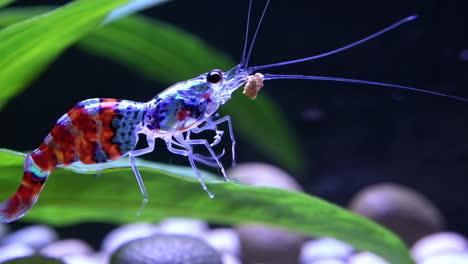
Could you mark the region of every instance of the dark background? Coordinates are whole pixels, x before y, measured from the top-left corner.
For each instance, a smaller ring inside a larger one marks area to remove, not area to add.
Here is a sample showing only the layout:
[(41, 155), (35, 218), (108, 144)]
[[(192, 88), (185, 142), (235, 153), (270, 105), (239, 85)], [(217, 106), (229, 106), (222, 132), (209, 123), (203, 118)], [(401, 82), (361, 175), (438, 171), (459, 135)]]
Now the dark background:
[[(285, 80), (267, 82), (260, 95), (268, 93), (279, 106), (289, 120), (289, 128), (298, 140), (305, 155), (306, 169), (296, 174), (306, 191), (345, 206), (353, 194), (363, 187), (375, 183), (392, 181), (409, 186), (423, 193), (439, 207), (447, 219), (447, 229), (468, 235), (468, 208), (466, 191), (468, 187), (468, 103), (437, 96), (374, 86), (314, 81)], [(420, 14), (420, 18), (365, 44), (342, 53), (314, 61), (272, 69), (272, 73), (320, 75), (363, 79), (411, 86), (468, 98), (468, 61), (463, 59), (463, 51), (468, 54), (468, 1), (432, 0), (411, 1), (403, 0), (381, 1), (362, 0), (352, 1), (290, 1), (273, 0), (266, 17), (253, 53), (251, 65), (259, 65), (310, 56), (343, 46), (377, 31), (409, 15)], [(130, 71), (103, 59), (92, 57), (72, 47), (22, 94), (11, 101), (0, 113), (1, 127), (0, 146), (17, 150), (30, 150), (39, 146), (57, 119), (77, 102), (88, 98), (107, 97), (147, 101), (166, 86), (146, 81)], [(143, 12), (148, 15), (172, 23), (198, 36), (237, 60), (242, 50), (248, 1), (176, 0)], [(274, 162), (238, 137), (240, 142), (237, 148), (239, 162), (257, 161)], [(161, 149), (145, 158), (169, 163), (186, 164), (185, 159), (179, 159)], [(60, 4), (68, 1), (32, 1), (22, 1), (15, 5)], [(255, 1), (254, 23), (257, 19), (265, 1)]]

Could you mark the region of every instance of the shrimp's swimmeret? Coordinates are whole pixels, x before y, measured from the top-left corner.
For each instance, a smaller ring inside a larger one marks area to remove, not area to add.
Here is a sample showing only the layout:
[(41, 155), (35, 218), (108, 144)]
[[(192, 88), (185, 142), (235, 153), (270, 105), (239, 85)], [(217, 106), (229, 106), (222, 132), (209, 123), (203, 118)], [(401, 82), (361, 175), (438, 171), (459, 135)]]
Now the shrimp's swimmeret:
[[(322, 54), (300, 59), (260, 66), (249, 67), (248, 64), (258, 30), (268, 5), (268, 0), (258, 26), (249, 45), (247, 30), (243, 53), (240, 64), (226, 72), (216, 69), (191, 79), (177, 83), (163, 91), (147, 102), (135, 102), (126, 100), (94, 98), (79, 103), (59, 119), (41, 145), (24, 159), (24, 172), (22, 182), (17, 191), (7, 200), (0, 204), (0, 221), (11, 222), (23, 216), (34, 205), (50, 174), (56, 167), (64, 167), (74, 163), (91, 164), (104, 163), (128, 156), (143, 197), (142, 209), (149, 199), (134, 157), (153, 152), (156, 138), (164, 141), (168, 150), (175, 154), (186, 156), (203, 189), (212, 197), (215, 197), (207, 188), (197, 167), (196, 162), (219, 167), (225, 180), (229, 180), (220, 159), (224, 153), (217, 153), (211, 148), (220, 142), (224, 131), (218, 128), (219, 124), (226, 123), (231, 141), (232, 164), (235, 165), (235, 141), (230, 117), (226, 116), (216, 119), (214, 114), (222, 104), (226, 103), (231, 97), (232, 93), (246, 83), (244, 93), (253, 99), (263, 85), (263, 80), (288, 79), (306, 79), (361, 83), (413, 90), (452, 98), (466, 102), (466, 99), (439, 93), (403, 86), (362, 80), (317, 76), (261, 74), (259, 70), (316, 59), (334, 54), (365, 42), (407, 22), (414, 20), (418, 16), (410, 16), (384, 29), (351, 44)], [(208, 130), (216, 133), (212, 140), (192, 138), (193, 134)], [(148, 146), (142, 149), (135, 150), (140, 133), (145, 135)], [(209, 154), (207, 157), (193, 152), (196, 145), (206, 148)], [(250, 12), (247, 20), (250, 21)]]

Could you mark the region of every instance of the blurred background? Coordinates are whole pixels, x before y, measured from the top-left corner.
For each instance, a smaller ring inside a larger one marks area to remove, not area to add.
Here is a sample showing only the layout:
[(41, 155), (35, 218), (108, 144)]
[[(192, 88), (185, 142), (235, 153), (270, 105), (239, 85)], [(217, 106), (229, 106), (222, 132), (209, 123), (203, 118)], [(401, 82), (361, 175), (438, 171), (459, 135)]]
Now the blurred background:
[[(259, 96), (267, 94), (277, 105), (288, 121), (286, 125), (299, 143), (306, 167), (299, 171), (290, 171), (308, 193), (345, 206), (359, 190), (374, 183), (393, 182), (408, 186), (424, 194), (441, 210), (446, 219), (446, 229), (468, 235), (468, 205), (466, 201), (468, 182), (468, 103), (438, 96), (367, 85), (297, 80), (267, 81)], [(341, 53), (314, 61), (271, 69), (269, 73), (319, 75), (370, 80), (410, 86), (468, 98), (468, 2), (454, 0), (376, 1), (365, 0), (349, 1), (286, 1), (272, 0), (253, 51), (251, 65), (260, 65), (310, 56), (337, 48), (369, 35), (409, 15), (419, 14), (420, 18), (367, 43)], [(58, 118), (78, 102), (89, 98), (106, 97), (143, 101), (148, 101), (167, 86), (151, 82), (112, 62), (86, 54), (75, 48), (67, 50), (27, 91), (12, 100), (0, 113), (2, 125), (0, 146), (17, 150), (31, 150), (39, 146)], [(175, 0), (143, 12), (147, 15), (175, 25), (200, 37), (238, 62), (243, 46), (248, 1)], [(275, 162), (238, 136), (237, 154), (239, 162), (259, 161), (275, 164)], [(166, 163), (188, 165), (185, 159), (171, 155), (160, 143), (154, 152), (143, 158)], [(68, 1), (23, 0), (14, 5), (59, 5)], [(86, 240), (97, 242), (111, 228), (101, 224)], [(85, 223), (77, 227), (60, 229), (64, 236), (78, 235), (82, 229), (97, 226)], [(259, 17), (265, 1), (254, 1), (253, 26)], [(212, 69), (200, 69), (194, 76)], [(12, 224), (19, 227), (25, 224), (20, 222)]]

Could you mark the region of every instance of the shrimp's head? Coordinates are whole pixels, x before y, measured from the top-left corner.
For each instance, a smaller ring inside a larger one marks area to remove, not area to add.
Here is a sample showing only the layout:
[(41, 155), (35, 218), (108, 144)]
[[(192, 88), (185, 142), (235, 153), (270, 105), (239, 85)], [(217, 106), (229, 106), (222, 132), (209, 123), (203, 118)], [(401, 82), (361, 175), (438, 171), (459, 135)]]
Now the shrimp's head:
[[(213, 99), (221, 104), (223, 104), (231, 98), (233, 92), (245, 84), (249, 84), (252, 79), (250, 76), (252, 72), (248, 69), (243, 68), (239, 65), (226, 72), (216, 69), (206, 73), (202, 75), (205, 79), (207, 84), (213, 89), (214, 93)], [(253, 87), (251, 83), (249, 87)], [(248, 91), (248, 93), (252, 93), (252, 91)], [(253, 97), (248, 94), (247, 95), (252, 98)], [(258, 86), (254, 87), (257, 88)]]

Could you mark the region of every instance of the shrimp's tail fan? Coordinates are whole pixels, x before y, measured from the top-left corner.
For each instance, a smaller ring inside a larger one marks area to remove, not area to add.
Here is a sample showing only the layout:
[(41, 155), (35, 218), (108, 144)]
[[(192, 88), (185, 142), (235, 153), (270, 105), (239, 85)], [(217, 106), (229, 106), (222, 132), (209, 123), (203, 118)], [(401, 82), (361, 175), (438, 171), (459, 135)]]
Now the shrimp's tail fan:
[(24, 175), (21, 184), (15, 193), (7, 200), (1, 203), (0, 204), (0, 222), (11, 222), (16, 220), (26, 214), (36, 202), (41, 192), (50, 173), (50, 171), (44, 171), (36, 165), (30, 155), (25, 157), (24, 166)]

